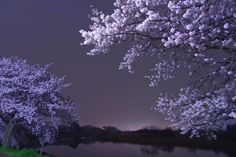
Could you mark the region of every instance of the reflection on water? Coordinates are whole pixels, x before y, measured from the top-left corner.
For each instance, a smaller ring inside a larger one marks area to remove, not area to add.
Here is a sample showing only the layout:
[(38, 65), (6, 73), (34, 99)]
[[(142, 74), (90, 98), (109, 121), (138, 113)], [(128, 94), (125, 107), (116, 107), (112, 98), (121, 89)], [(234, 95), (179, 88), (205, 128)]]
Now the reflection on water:
[(56, 157), (152, 157), (150, 156), (157, 157), (228, 157), (231, 155), (227, 155), (221, 152), (211, 151), (213, 150), (207, 150), (193, 149), (177, 147), (155, 146), (144, 146), (129, 144), (125, 144), (103, 143), (95, 143), (89, 145), (81, 144), (77, 147), (76, 148), (72, 148), (68, 146), (47, 146), (43, 148), (43, 152), (50, 154)]
[(150, 156), (157, 156), (159, 152), (159, 151), (163, 151), (168, 152), (170, 153), (174, 151), (174, 147), (162, 146), (153, 146), (143, 145), (145, 146), (141, 146), (141, 152), (144, 154), (146, 154)]

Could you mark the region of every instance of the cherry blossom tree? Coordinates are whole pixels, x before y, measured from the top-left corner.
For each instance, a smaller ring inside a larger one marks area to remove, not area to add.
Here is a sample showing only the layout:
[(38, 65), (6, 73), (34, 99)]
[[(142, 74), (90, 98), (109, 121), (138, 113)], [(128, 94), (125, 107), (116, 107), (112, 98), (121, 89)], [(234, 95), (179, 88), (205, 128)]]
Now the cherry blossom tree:
[(109, 52), (112, 45), (126, 42), (130, 43), (130, 48), (124, 57), (124, 61), (120, 65), (120, 69), (128, 69), (130, 73), (134, 72), (134, 64), (146, 56), (150, 56), (154, 58), (156, 63), (151, 70), (153, 74), (146, 76), (150, 81), (150, 86), (154, 87), (164, 80), (175, 78), (175, 72), (180, 68), (188, 70), (190, 79), (188, 86), (181, 88), (178, 97), (173, 97), (168, 95), (162, 94), (157, 101), (155, 109), (166, 115), (168, 120), (170, 120), (175, 128), (181, 129), (183, 133), (191, 132), (193, 136), (199, 136), (203, 134), (209, 137), (215, 137), (216, 132), (226, 128), (231, 124), (235, 124), (236, 120), (236, 0), (135, 0), (117, 0), (114, 4), (114, 13), (107, 15), (93, 8), (91, 19), (93, 23), (90, 27), (90, 31), (80, 30), (84, 40), (82, 45), (87, 45), (94, 46), (87, 55), (97, 55)]
[(26, 62), (26, 60), (20, 59), (16, 57), (12, 57), (10, 58), (4, 58), (0, 60), (0, 127), (1, 142), (2, 141), (6, 143), (8, 142), (4, 141), (4, 137), (7, 134), (11, 135), (11, 132), (14, 126), (20, 126), (27, 130), (30, 133), (38, 137), (39, 141), (42, 145), (45, 143), (52, 143), (54, 140), (58, 131), (59, 126), (65, 125), (69, 125), (73, 122), (78, 121), (78, 116), (76, 112), (77, 105), (73, 101), (68, 98), (63, 97), (61, 92), (63, 88), (68, 86), (70, 84), (63, 84), (64, 77), (58, 77), (54, 75), (47, 71), (48, 65), (42, 67), (38, 65), (31, 65)]

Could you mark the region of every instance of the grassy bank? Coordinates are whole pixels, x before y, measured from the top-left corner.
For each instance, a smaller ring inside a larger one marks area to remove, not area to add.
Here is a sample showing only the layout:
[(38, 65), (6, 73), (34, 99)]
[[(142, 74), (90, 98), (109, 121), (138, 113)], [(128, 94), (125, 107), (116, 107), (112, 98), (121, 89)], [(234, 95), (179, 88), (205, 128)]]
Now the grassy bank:
[(3, 154), (8, 156), (9, 157), (48, 157), (50, 156), (42, 155), (38, 154), (35, 150), (31, 149), (18, 149), (20, 150), (10, 148), (2, 147), (0, 147), (0, 154)]

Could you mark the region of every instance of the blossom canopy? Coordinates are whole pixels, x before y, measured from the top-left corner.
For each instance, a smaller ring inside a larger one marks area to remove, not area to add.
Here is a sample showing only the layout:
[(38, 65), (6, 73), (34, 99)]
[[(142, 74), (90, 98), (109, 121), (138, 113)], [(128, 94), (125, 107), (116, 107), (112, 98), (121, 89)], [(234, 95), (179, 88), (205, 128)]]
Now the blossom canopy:
[[(68, 125), (78, 120), (78, 116), (76, 112), (77, 105), (70, 100), (63, 97), (61, 92), (63, 88), (68, 86), (70, 84), (63, 84), (64, 77), (58, 77), (54, 75), (47, 71), (48, 65), (43, 67), (36, 65), (31, 65), (26, 62), (26, 60), (20, 59), (16, 57), (9, 58), (4, 58), (0, 60), (0, 118), (3, 123), (7, 125), (9, 123), (23, 127), (29, 132), (38, 137), (41, 144), (48, 143), (52, 143), (55, 139), (58, 128), (61, 125)], [(0, 130), (1, 134), (1, 139), (3, 130)]]
[(120, 65), (120, 69), (128, 68), (129, 72), (134, 72), (134, 63), (139, 61), (146, 56), (150, 56), (155, 59), (156, 63), (151, 70), (153, 74), (146, 76), (150, 81), (150, 86), (155, 87), (163, 80), (174, 79), (176, 71), (180, 68), (186, 69), (189, 72), (190, 82), (188, 86), (181, 89), (177, 98), (173, 98), (166, 95), (161, 95), (157, 101), (155, 109), (166, 115), (168, 120), (170, 120), (175, 128), (182, 129), (183, 133), (191, 132), (193, 136), (199, 136), (204, 130), (209, 137), (214, 137), (215, 132), (219, 131), (236, 122), (236, 36), (236, 0), (116, 0), (114, 4), (115, 8), (113, 14), (107, 15), (94, 9), (91, 18), (93, 24), (89, 27), (89, 31), (79, 30), (84, 40), (83, 45), (88, 45), (92, 47), (88, 55), (96, 55), (109, 52), (112, 45), (126, 42), (130, 44), (130, 48), (124, 57), (124, 61)]

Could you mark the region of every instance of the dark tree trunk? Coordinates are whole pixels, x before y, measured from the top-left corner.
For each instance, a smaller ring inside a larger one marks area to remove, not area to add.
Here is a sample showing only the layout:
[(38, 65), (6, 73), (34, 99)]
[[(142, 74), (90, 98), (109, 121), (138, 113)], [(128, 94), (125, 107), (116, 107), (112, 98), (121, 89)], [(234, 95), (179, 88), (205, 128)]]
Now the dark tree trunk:
[(2, 145), (5, 147), (10, 147), (10, 142), (12, 134), (14, 128), (14, 124), (11, 122), (9, 122), (6, 126), (6, 128), (3, 134), (3, 141)]

